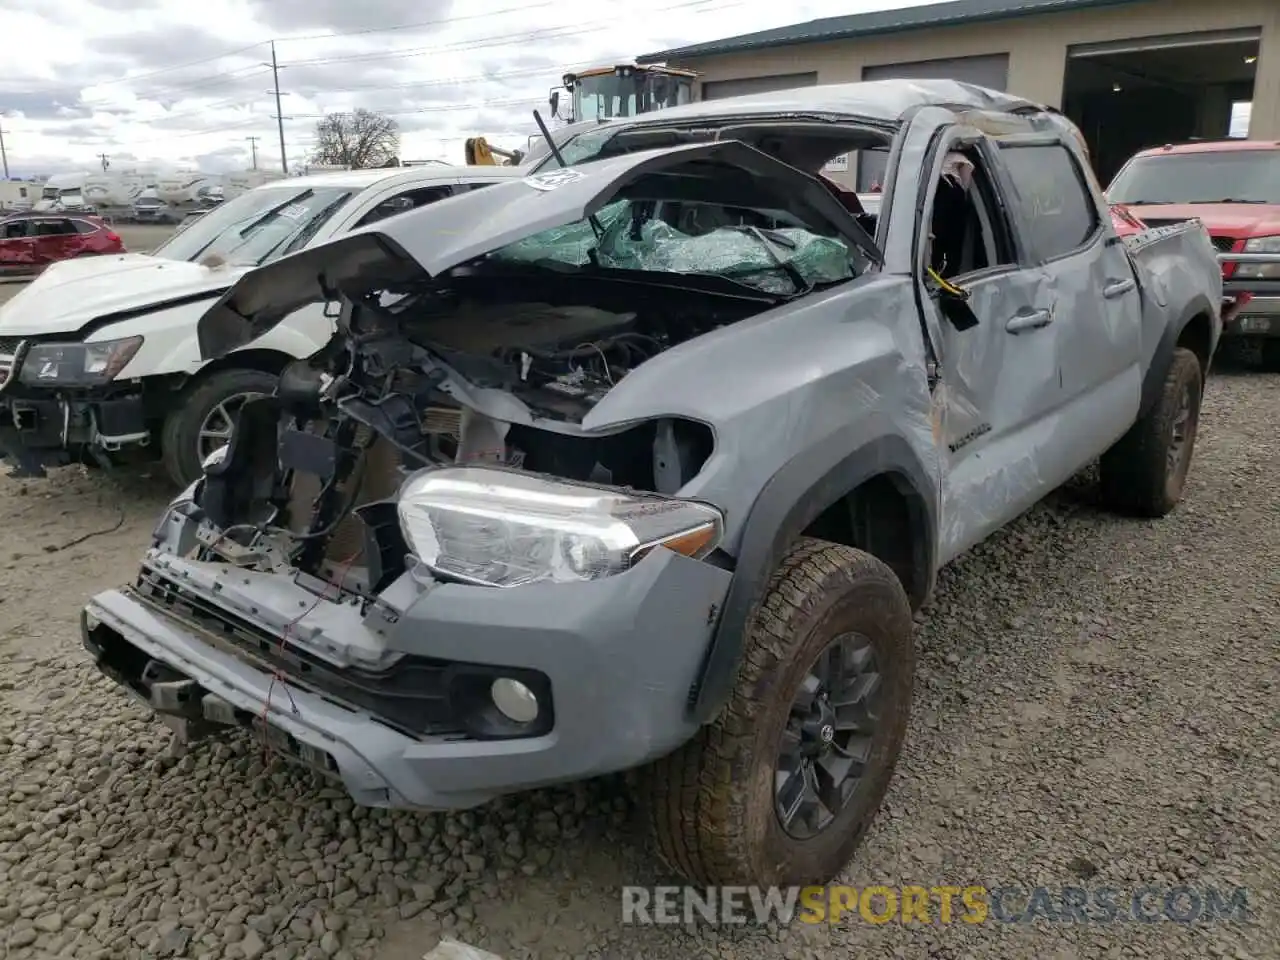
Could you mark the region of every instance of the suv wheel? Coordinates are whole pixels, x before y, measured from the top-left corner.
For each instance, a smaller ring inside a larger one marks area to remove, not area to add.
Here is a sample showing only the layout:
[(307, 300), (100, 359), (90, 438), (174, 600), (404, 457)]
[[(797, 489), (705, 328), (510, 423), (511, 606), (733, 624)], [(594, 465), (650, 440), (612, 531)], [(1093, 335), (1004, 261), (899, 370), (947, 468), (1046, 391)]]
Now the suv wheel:
[(827, 883), (843, 870), (882, 802), (905, 735), (913, 681), (912, 614), (907, 596), (892, 570), (866, 553), (823, 541), (803, 539), (790, 551), (774, 575), (750, 625), (735, 686), (720, 716), (686, 745), (646, 770), (642, 782), (660, 854), (669, 866), (693, 882), (714, 885), (802, 885)]
[(215, 372), (198, 381), (177, 399), (176, 407), (168, 416), (164, 424), (161, 442), (161, 452), (165, 468), (174, 483), (185, 488), (202, 475), (204, 461), (210, 453), (229, 442), (238, 409), (247, 400), (274, 393), (278, 378), (268, 373), (250, 369), (228, 369)]
[(1154, 518), (1168, 514), (1181, 499), (1192, 458), (1202, 400), (1203, 382), (1199, 359), (1186, 348), (1176, 348), (1173, 354), (1160, 395), (1155, 403), (1100, 460), (1100, 495), (1106, 505), (1121, 512)]

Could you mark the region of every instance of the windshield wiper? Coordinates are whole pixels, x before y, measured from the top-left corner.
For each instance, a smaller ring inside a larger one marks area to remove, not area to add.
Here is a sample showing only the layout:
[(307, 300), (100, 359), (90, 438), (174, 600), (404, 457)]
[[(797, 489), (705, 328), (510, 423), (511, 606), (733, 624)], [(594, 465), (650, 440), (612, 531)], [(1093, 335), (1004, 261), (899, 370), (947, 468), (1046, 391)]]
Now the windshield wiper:
[(269, 261), (272, 257), (276, 250), (287, 243), (292, 247), (298, 247), (305, 246), (333, 212), (350, 198), (351, 193), (343, 193), (333, 201), (318, 212), (312, 218), (300, 231), (292, 236), (286, 235), (269, 249), (254, 265), (260, 265)]
[(307, 189), (285, 201), (272, 207), (241, 230), (238, 235), (242, 239), (262, 224), (272, 219), (285, 209), (292, 205), (313, 195), (314, 190)]
[[(238, 232), (238, 238), (243, 239), (253, 230), (277, 215), (288, 206), (306, 198), (315, 192), (311, 189), (307, 189), (281, 203), (274, 206), (260, 216), (256, 218), (247, 226)], [(198, 262), (201, 256), (211, 247), (225, 236), (224, 231), (216, 234), (205, 244), (185, 259), (191, 262)], [(231, 250), (225, 258), (229, 261), (229, 255), (235, 251)]]
[(811, 291), (813, 286), (792, 262), (783, 258), (777, 251), (774, 244), (792, 250), (796, 250), (797, 244), (783, 235), (771, 230), (767, 231), (755, 226), (743, 225), (726, 228), (751, 236), (759, 241), (779, 269), (786, 273), (788, 277), (796, 288), (795, 295), (802, 295)]

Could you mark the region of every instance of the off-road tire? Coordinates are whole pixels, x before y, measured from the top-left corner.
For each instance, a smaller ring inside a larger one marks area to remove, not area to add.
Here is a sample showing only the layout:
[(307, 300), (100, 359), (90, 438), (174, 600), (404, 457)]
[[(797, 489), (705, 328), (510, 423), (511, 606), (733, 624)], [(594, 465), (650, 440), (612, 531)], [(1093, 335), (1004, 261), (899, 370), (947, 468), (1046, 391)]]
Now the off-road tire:
[(172, 481), (182, 489), (203, 475), (202, 461), (198, 451), (201, 425), (218, 404), (229, 398), (248, 393), (273, 394), (279, 378), (271, 374), (253, 369), (224, 369), (200, 378), (176, 399), (174, 408), (165, 419), (161, 434), (161, 455), (164, 467)]
[[(1157, 401), (1100, 460), (1100, 497), (1105, 506), (1122, 513), (1149, 518), (1164, 517), (1181, 499), (1193, 456), (1203, 391), (1203, 379), (1199, 360), (1189, 349), (1177, 348), (1174, 352)], [(1174, 441), (1174, 428), (1184, 397), (1190, 400), (1190, 420), (1179, 461), (1173, 468), (1169, 463), (1169, 451)]]
[[(679, 750), (642, 770), (640, 789), (661, 859), (695, 885), (798, 885), (827, 883), (843, 870), (869, 826), (886, 792), (906, 732), (915, 663), (910, 603), (899, 581), (889, 568), (870, 555), (848, 547), (808, 538), (798, 541), (777, 569), (748, 627), (741, 664), (729, 699), (718, 718)], [(775, 774), (780, 738), (800, 683), (821, 651), (837, 636), (857, 632), (871, 640), (881, 678), (880, 709), (869, 763), (857, 790), (827, 828), (808, 840), (797, 840), (784, 831), (775, 808)]]

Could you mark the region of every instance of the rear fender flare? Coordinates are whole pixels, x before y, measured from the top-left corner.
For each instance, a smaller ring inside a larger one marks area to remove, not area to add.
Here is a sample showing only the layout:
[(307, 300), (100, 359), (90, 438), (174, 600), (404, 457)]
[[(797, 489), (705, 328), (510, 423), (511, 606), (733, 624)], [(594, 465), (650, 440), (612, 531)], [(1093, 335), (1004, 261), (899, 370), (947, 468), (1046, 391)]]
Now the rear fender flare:
[[(1176, 319), (1166, 325), (1143, 380), (1139, 413), (1139, 418), (1146, 415), (1157, 403), (1177, 344), (1187, 326), (1198, 316), (1206, 314), (1212, 317), (1218, 316), (1219, 307), (1204, 295), (1198, 295), (1177, 315)], [(1221, 329), (1215, 326), (1210, 345), (1210, 360), (1216, 351)]]
[(690, 694), (691, 720), (702, 724), (712, 721), (729, 696), (737, 671), (751, 614), (788, 547), (830, 506), (874, 476), (888, 476), (907, 498), (913, 532), (912, 559), (914, 585), (906, 585), (914, 606), (920, 605), (932, 590), (936, 574), (937, 540), (937, 488), (915, 451), (901, 435), (888, 433), (867, 438), (863, 429), (843, 431), (789, 461), (769, 479), (752, 506), (744, 528), (734, 574), (700, 676)]

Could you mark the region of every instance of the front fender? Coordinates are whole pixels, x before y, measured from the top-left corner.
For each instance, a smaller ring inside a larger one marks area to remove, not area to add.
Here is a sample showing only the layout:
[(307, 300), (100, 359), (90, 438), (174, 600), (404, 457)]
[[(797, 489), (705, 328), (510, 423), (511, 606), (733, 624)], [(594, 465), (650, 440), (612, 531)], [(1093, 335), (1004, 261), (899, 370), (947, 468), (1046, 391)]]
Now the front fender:
[(789, 461), (772, 476), (755, 500), (744, 526), (734, 575), (698, 681), (691, 696), (692, 719), (699, 723), (710, 722), (728, 699), (743, 650), (750, 617), (787, 549), (827, 508), (874, 476), (890, 476), (909, 504), (913, 537), (912, 564), (916, 574), (912, 603), (921, 604), (932, 588), (936, 574), (938, 501), (936, 487), (910, 443), (897, 433), (880, 432), (884, 425), (873, 420), (859, 422)]
[[(116, 378), (122, 380), (173, 374), (194, 375), (207, 364), (201, 359), (197, 335), (197, 324), (206, 302), (172, 308), (132, 318), (97, 330), (91, 337), (94, 342), (139, 335), (144, 337), (143, 346)], [(271, 351), (299, 359), (310, 357), (330, 339), (333, 330), (332, 321), (325, 315), (323, 305), (316, 304), (298, 311), (263, 336), (237, 350)]]

